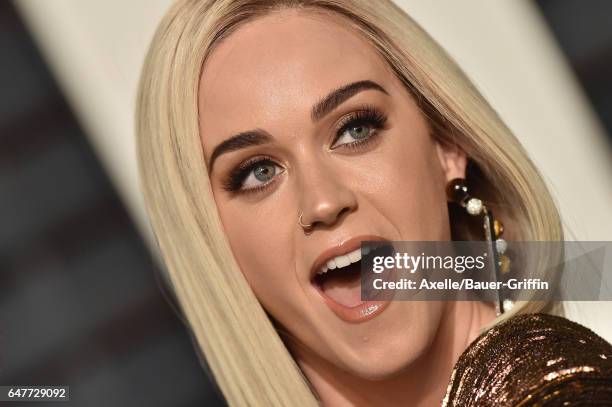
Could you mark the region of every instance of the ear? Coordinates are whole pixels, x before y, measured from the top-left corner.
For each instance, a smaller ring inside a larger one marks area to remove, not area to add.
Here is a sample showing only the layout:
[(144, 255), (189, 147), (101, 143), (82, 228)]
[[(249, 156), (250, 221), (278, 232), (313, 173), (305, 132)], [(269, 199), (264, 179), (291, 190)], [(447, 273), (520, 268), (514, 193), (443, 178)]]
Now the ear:
[(436, 140), (436, 147), (437, 153), (445, 178), (446, 182), (456, 178), (465, 178), (465, 174), (467, 162), (467, 156), (458, 146), (454, 145), (444, 144)]

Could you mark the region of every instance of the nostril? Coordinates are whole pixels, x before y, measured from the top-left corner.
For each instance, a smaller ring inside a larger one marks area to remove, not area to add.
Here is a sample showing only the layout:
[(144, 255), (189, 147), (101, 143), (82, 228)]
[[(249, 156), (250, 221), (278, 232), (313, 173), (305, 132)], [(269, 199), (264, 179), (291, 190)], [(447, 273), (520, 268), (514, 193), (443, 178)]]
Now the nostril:
[(353, 210), (349, 207), (343, 207), (339, 212), (337, 216), (337, 220), (339, 220), (343, 217), (347, 215)]
[(353, 210), (352, 208), (347, 206), (343, 207), (339, 211), (335, 210), (328, 206), (324, 208), (319, 208), (318, 214), (313, 216), (309, 224), (304, 224), (301, 214), (298, 219), (298, 224), (303, 228), (306, 233), (311, 233), (315, 229), (321, 227), (321, 228), (330, 227), (336, 224), (347, 214)]

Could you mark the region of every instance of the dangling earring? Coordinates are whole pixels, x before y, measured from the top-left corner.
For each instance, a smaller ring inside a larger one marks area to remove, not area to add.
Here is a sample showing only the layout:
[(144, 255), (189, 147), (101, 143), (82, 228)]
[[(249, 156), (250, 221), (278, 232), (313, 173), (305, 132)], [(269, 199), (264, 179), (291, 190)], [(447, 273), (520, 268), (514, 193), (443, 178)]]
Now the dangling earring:
[[(507, 242), (501, 237), (504, 231), (503, 224), (498, 220), (494, 218), (491, 210), (487, 208), (481, 200), (470, 195), (464, 178), (455, 178), (448, 183), (446, 190), (448, 200), (457, 204), (466, 209), (467, 213), (473, 216), (483, 215), (483, 223), (484, 235), (491, 248), (494, 258), (495, 277), (497, 281), (501, 281), (501, 275), (509, 272), (511, 263), (509, 257), (505, 254), (507, 249)], [(505, 299), (499, 291), (496, 303), (496, 311), (498, 316), (512, 308), (514, 304), (512, 300)]]

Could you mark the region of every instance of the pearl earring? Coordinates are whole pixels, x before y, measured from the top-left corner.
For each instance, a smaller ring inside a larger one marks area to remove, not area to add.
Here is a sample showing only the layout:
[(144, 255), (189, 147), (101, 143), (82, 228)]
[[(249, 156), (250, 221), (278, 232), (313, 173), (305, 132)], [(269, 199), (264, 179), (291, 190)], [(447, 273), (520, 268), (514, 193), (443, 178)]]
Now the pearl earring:
[[(498, 281), (501, 280), (500, 276), (509, 272), (511, 263), (509, 257), (505, 254), (508, 247), (507, 241), (501, 237), (504, 231), (504, 227), (500, 220), (494, 218), (492, 212), (481, 200), (470, 195), (465, 179), (461, 178), (455, 178), (448, 183), (446, 190), (448, 200), (457, 204), (466, 209), (467, 213), (473, 216), (483, 215), (483, 226), (485, 238), (490, 245), (494, 257), (495, 275)], [(500, 293), (496, 306), (497, 313), (498, 315), (511, 309), (514, 304), (511, 300), (503, 298)]]

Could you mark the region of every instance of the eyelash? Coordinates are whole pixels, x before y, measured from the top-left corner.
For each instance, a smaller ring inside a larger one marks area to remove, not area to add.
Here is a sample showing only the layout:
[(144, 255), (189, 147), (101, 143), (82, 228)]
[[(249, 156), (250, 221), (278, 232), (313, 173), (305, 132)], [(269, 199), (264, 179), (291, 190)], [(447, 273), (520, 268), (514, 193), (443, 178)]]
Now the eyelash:
[(241, 189), (243, 183), (252, 170), (257, 166), (263, 164), (268, 164), (277, 165), (275, 161), (269, 156), (256, 156), (242, 163), (237, 167), (231, 171), (227, 178), (223, 183), (224, 189), (230, 192), (243, 193), (247, 193), (256, 192), (264, 189), (273, 182), (273, 180), (259, 186), (246, 189)]
[(362, 125), (366, 125), (372, 129), (372, 134), (365, 139), (343, 144), (341, 146), (334, 148), (334, 150), (341, 147), (356, 150), (367, 146), (379, 134), (378, 131), (384, 129), (387, 121), (387, 116), (375, 107), (369, 106), (367, 105), (352, 113), (343, 119), (340, 123), (331, 144), (333, 145), (345, 131), (353, 127), (357, 127)]
[[(379, 135), (378, 131), (385, 128), (387, 120), (387, 116), (379, 110), (371, 106), (363, 106), (360, 110), (354, 111), (343, 119), (339, 124), (331, 144), (332, 145), (339, 139), (344, 132), (353, 127), (365, 125), (371, 129), (372, 133), (365, 139), (343, 144), (332, 149), (348, 148), (354, 151), (364, 148)], [(227, 191), (238, 194), (253, 194), (261, 192), (271, 186), (275, 181), (275, 179), (259, 186), (243, 189), (242, 185), (247, 177), (254, 168), (262, 164), (278, 165), (270, 156), (256, 156), (242, 163), (231, 172), (223, 183), (223, 188)]]

